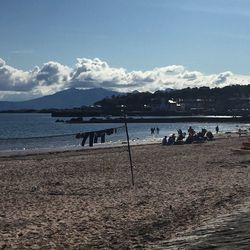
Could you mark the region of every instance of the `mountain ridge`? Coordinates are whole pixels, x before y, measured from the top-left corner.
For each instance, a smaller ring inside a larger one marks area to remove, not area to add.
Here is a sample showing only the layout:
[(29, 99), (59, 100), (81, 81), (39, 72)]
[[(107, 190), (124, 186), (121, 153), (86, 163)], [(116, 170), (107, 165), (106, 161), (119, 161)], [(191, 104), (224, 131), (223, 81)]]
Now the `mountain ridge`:
[(64, 90), (55, 93), (51, 95), (44, 96), (37, 98), (29, 100), (23, 101), (0, 101), (0, 111), (12, 110), (27, 109), (37, 109), (35, 110), (56, 108), (60, 109), (67, 108), (72, 108), (91, 105), (98, 101), (103, 99), (107, 97), (111, 97), (113, 95), (118, 95), (121, 93), (114, 91), (109, 90), (102, 88), (95, 88), (83, 90), (81, 89), (72, 88)]

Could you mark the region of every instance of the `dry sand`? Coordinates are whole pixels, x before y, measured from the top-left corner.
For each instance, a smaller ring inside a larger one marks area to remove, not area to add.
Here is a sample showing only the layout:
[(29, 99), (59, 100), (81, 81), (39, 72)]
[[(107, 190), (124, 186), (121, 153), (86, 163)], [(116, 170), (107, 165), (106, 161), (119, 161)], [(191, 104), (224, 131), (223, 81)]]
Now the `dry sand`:
[(201, 144), (174, 146), (148, 145), (131, 147), (134, 166), (135, 186), (131, 186), (129, 162), (126, 147), (40, 154), (14, 157), (0, 157), (0, 249), (110, 249), (153, 248), (159, 241), (174, 238), (183, 230), (191, 230), (202, 223), (219, 215), (233, 211), (250, 199), (250, 154), (240, 155), (232, 152), (231, 148), (239, 148), (241, 144), (247, 138), (229, 137)]

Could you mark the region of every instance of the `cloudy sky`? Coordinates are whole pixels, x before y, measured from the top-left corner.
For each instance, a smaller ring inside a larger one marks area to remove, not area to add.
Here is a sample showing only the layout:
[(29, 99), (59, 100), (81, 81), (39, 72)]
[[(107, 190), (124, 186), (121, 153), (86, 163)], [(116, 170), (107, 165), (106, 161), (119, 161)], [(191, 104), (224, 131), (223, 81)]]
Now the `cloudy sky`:
[(120, 91), (152, 91), (168, 88), (177, 88), (201, 86), (221, 87), (232, 84), (250, 84), (250, 0), (244, 0), (133, 0), (24, 0), (1, 0), (0, 13), (0, 100), (23, 100), (53, 93), (57, 91), (72, 87), (81, 88), (102, 87)]

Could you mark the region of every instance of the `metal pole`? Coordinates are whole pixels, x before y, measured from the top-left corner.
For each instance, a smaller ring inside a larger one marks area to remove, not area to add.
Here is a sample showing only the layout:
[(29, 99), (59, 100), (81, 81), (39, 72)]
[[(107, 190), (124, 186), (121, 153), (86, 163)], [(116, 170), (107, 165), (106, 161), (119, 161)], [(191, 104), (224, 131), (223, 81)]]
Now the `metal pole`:
[(128, 128), (127, 124), (125, 110), (124, 113), (124, 120), (126, 132), (127, 140), (128, 149), (130, 164), (131, 174), (132, 182), (133, 187), (134, 185), (134, 177), (133, 170), (132, 159), (130, 147), (129, 136), (128, 132)]

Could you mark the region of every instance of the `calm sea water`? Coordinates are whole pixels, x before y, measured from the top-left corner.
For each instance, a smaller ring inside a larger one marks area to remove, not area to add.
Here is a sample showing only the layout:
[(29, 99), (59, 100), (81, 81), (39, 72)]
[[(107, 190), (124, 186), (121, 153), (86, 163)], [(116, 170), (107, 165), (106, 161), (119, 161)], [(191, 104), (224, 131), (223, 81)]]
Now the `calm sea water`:
[[(55, 120), (59, 118), (53, 118), (48, 114), (35, 114), (25, 113), (23, 114), (0, 114), (0, 151), (25, 150), (39, 149), (72, 148), (80, 148), (81, 141), (75, 138), (75, 133), (99, 130), (114, 127), (122, 126), (124, 124), (78, 124), (56, 123)], [(149, 123), (147, 124), (129, 124), (128, 127), (131, 141), (137, 141), (141, 142), (159, 140), (165, 135), (169, 135), (173, 133), (177, 133), (177, 129), (181, 129), (186, 132), (189, 126), (191, 126), (197, 131), (203, 128), (215, 132), (216, 123)], [(222, 123), (223, 124), (218, 124), (221, 132), (235, 131), (240, 127), (246, 128), (250, 126), (250, 124)], [(107, 137), (106, 135), (106, 145), (111, 144), (120, 143), (126, 140), (125, 130), (121, 132)], [(159, 135), (151, 135), (150, 130), (151, 127), (159, 127), (160, 131)]]

